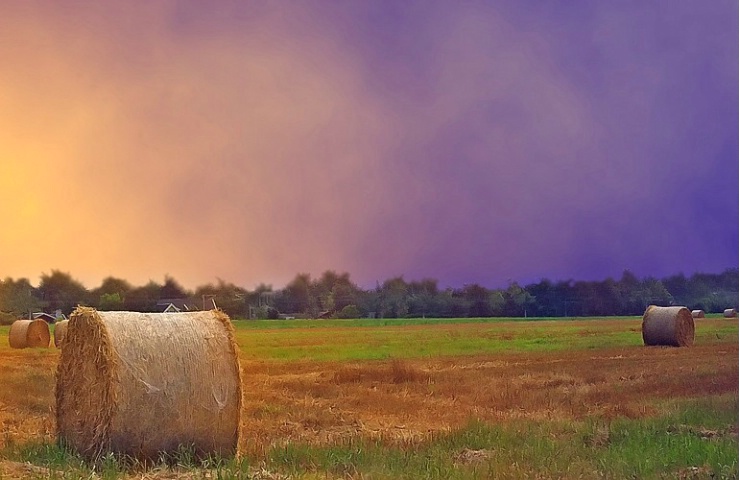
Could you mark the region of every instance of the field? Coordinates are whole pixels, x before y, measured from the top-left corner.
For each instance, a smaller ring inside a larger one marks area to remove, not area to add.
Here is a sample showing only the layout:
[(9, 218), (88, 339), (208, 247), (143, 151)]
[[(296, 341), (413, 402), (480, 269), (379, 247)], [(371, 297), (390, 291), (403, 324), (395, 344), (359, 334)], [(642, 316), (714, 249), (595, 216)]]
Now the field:
[(737, 429), (739, 402), (739, 326), (735, 319), (712, 318), (697, 320), (695, 345), (689, 348), (643, 347), (639, 317), (572, 320), (513, 319), (277, 321), (235, 322), (244, 373), (243, 459), (196, 463), (184, 451), (169, 462), (144, 469), (141, 465), (126, 466), (110, 457), (93, 469), (54, 444), (54, 372), (59, 353), (54, 349), (11, 350), (7, 343), (7, 326), (0, 329), (0, 478), (205, 478), (304, 479), (327, 478), (735, 478), (739, 475)]

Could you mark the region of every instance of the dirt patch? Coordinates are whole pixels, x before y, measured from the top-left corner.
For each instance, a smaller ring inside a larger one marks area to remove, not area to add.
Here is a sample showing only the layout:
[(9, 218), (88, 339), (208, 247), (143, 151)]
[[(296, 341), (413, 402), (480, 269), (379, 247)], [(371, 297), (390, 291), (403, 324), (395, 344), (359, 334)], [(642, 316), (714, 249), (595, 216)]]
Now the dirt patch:
[(494, 453), (492, 450), (482, 449), (477, 450), (469, 449), (465, 448), (456, 454), (454, 458), (455, 463), (463, 465), (468, 465), (475, 464), (483, 462), (492, 457)]
[(50, 473), (48, 469), (30, 464), (4, 460), (0, 460), (0, 478), (5, 479), (16, 479), (40, 477), (48, 477)]

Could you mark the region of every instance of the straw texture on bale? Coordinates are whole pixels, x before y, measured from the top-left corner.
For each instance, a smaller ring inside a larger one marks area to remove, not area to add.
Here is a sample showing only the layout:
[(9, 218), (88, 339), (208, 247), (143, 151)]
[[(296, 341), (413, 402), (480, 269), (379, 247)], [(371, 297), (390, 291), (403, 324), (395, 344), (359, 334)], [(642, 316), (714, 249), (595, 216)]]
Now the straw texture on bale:
[(54, 327), (53, 338), (54, 336), (54, 343), (56, 348), (61, 348), (66, 332), (68, 325), (69, 320), (63, 320), (57, 322)]
[(733, 318), (737, 316), (737, 314), (736, 309), (732, 308), (728, 309), (725, 309), (724, 312), (724, 317), (727, 318)]
[(48, 324), (44, 320), (39, 319), (35, 320), (19, 320), (14, 322), (11, 326), (9, 333), (9, 343), (11, 348), (20, 348), (35, 347), (48, 348), (50, 343), (50, 333)]
[(107, 453), (119, 454), (142, 460), (153, 460), (185, 448), (200, 458), (210, 455), (227, 456), (238, 455), (240, 417), (242, 398), (238, 352), (230, 319), (220, 311), (172, 313), (99, 312), (91, 308), (78, 307), (69, 320), (57, 372), (56, 408), (58, 439), (91, 461)]
[(642, 329), (643, 340), (645, 345), (686, 346), (692, 346), (694, 339), (694, 322), (690, 311), (685, 307), (676, 306), (672, 307), (663, 307), (650, 305), (646, 310), (643, 316)]
[(705, 318), (705, 314), (704, 310), (692, 310), (691, 313), (692, 317), (695, 318)]

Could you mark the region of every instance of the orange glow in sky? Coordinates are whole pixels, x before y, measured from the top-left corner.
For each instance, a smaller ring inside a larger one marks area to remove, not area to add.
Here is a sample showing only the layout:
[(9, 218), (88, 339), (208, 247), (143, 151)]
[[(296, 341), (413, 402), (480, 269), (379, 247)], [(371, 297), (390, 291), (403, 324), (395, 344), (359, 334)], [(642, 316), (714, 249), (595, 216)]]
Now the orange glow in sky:
[(492, 287), (541, 278), (601, 279), (630, 269), (640, 276), (719, 271), (737, 264), (737, 55), (735, 2), (638, 8), (607, 2), (557, 11), (516, 2), (509, 4), (424, 2), (292, 3), (245, 2), (206, 4), (182, 2), (76, 4), (43, 2), (2, 2), (0, 37), (0, 275), (32, 280), (55, 269), (70, 273), (91, 289), (111, 274), (138, 285), (170, 275), (190, 289), (220, 279), (250, 288), (262, 282), (282, 286), (300, 272), (345, 271), (365, 287), (396, 275), (439, 278), (442, 286), (478, 282)]

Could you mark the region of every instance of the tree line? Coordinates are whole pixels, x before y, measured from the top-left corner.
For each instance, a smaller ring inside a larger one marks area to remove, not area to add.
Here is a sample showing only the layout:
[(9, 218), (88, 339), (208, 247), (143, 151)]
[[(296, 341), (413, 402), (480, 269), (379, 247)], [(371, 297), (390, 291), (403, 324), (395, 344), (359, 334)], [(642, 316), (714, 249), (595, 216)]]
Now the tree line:
[(39, 285), (35, 287), (25, 278), (0, 280), (0, 311), (7, 317), (21, 317), (36, 311), (60, 311), (67, 316), (78, 305), (87, 305), (102, 310), (121, 310), (143, 312), (161, 311), (163, 305), (173, 298), (183, 301), (191, 308), (207, 308), (206, 299), (213, 299), (217, 306), (233, 318), (274, 318), (289, 316), (300, 318), (348, 318), (371, 317), (381, 318), (446, 317), (555, 317), (641, 315), (648, 305), (681, 305), (716, 313), (736, 306), (739, 293), (739, 269), (733, 268), (718, 274), (697, 273), (687, 277), (681, 273), (660, 280), (652, 277), (638, 278), (627, 269), (617, 281), (611, 278), (601, 281), (551, 281), (546, 279), (523, 286), (513, 281), (503, 289), (490, 289), (475, 283), (456, 288), (440, 288), (436, 279), (407, 281), (401, 276), (388, 279), (369, 289), (362, 289), (352, 281), (349, 274), (326, 271), (316, 279), (307, 274), (299, 274), (283, 288), (275, 290), (269, 285), (260, 285), (251, 291), (231, 283), (220, 281), (188, 290), (170, 276), (166, 276), (162, 284), (152, 281), (142, 286), (134, 286), (121, 278), (107, 277), (98, 288), (88, 289), (68, 273), (54, 270), (49, 274), (42, 274)]

